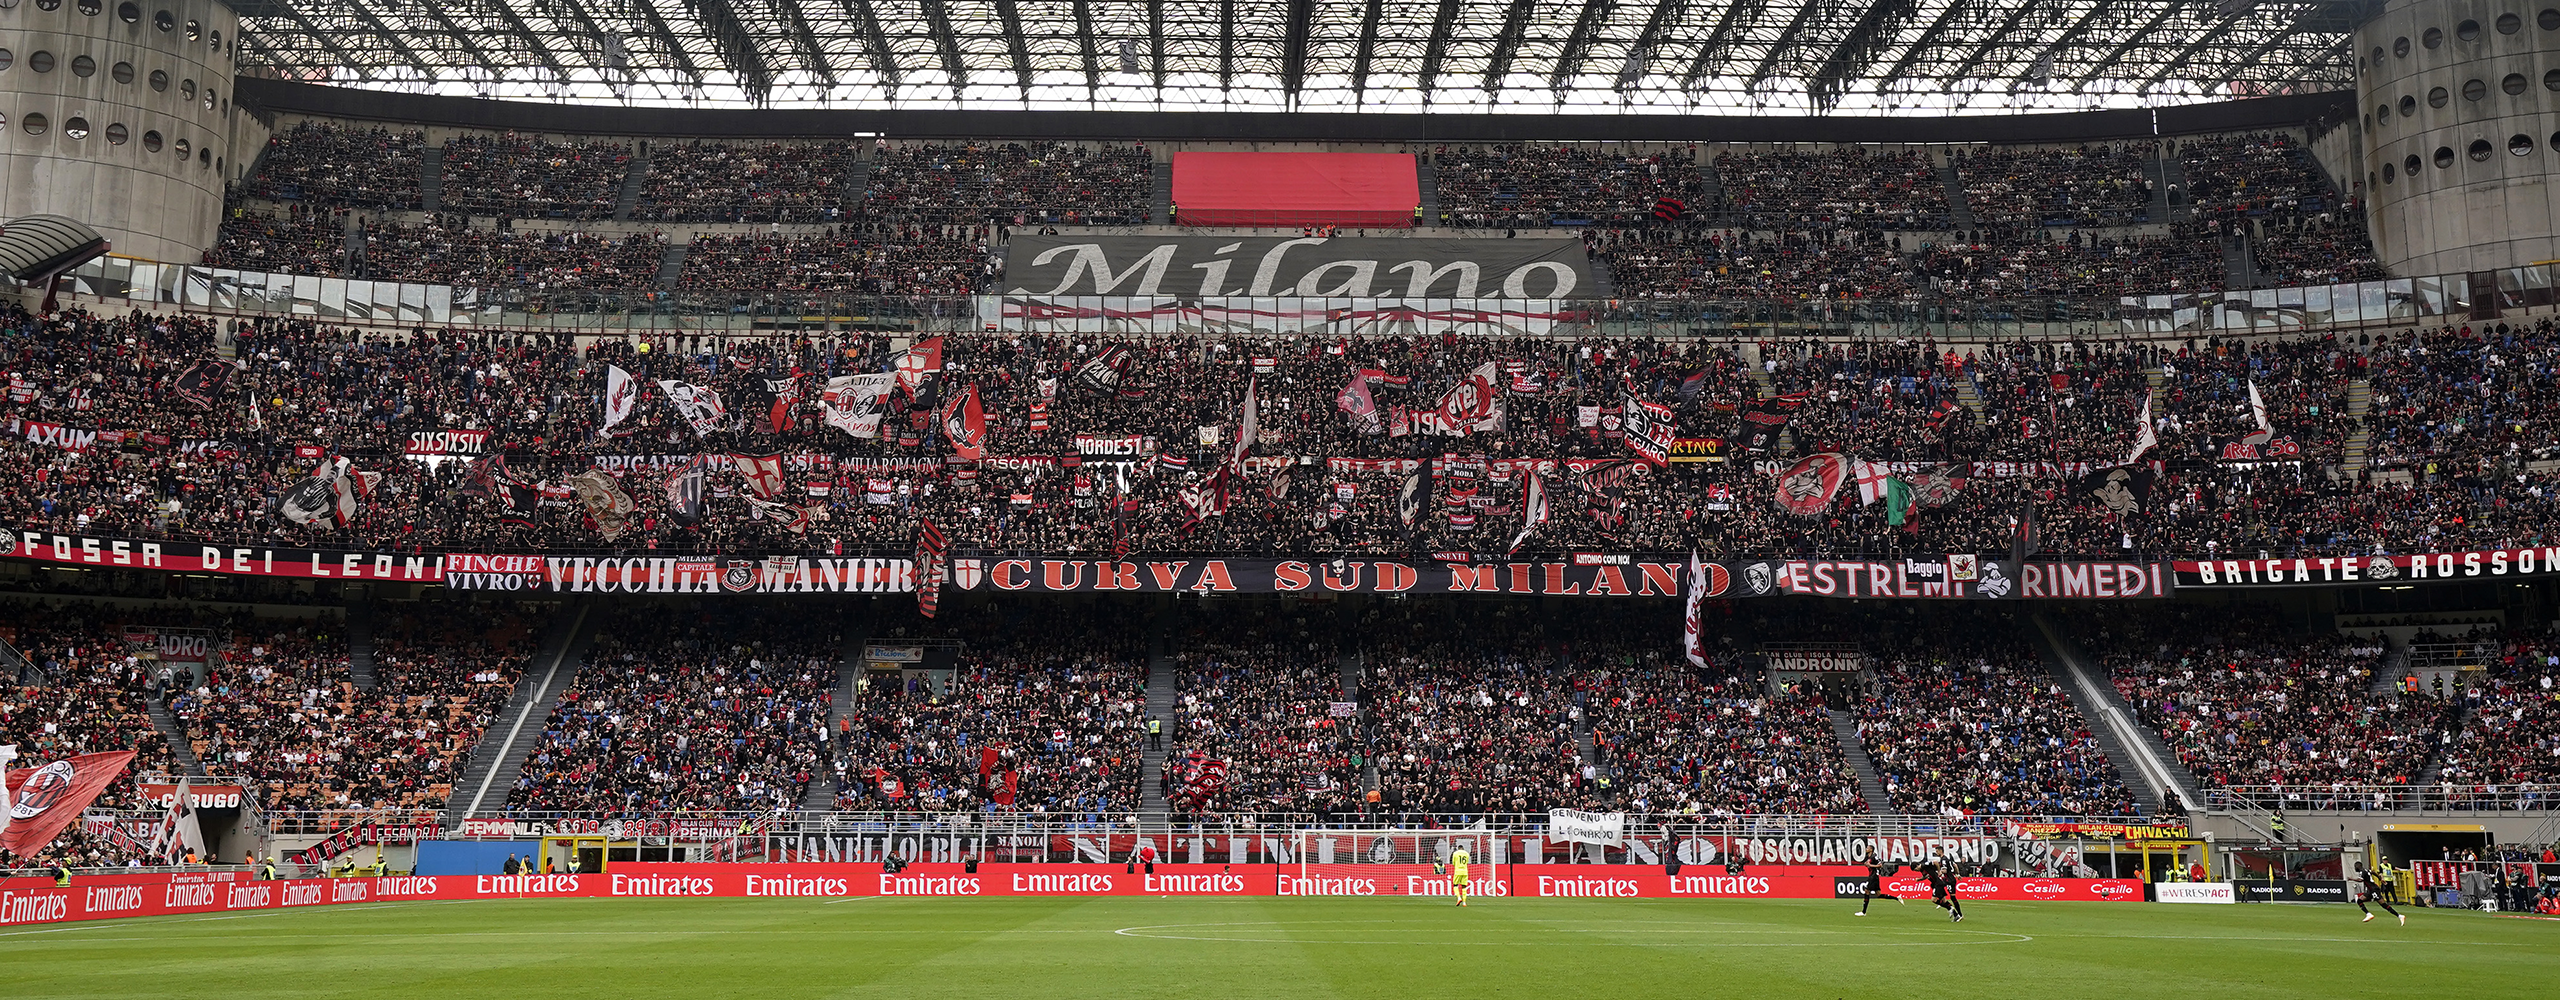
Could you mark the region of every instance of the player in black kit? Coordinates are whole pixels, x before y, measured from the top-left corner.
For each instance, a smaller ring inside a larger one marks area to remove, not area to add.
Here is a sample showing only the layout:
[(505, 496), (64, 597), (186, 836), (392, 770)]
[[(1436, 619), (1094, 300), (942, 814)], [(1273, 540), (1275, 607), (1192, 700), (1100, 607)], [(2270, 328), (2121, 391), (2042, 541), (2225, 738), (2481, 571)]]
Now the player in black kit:
[(2356, 902), (2363, 914), (2361, 922), (2370, 922), (2375, 918), (2367, 906), (2368, 902), (2378, 905), (2396, 918), (2401, 925), (2406, 925), (2406, 915), (2395, 909), (2383, 891), (2374, 874), (2360, 869), (2355, 886), (2358, 891)]
[(1934, 857), (1917, 865), (1917, 870), (1924, 876), (1930, 886), (1934, 905), (1949, 911), (1951, 922), (1959, 922), (1964, 919), (1960, 901), (1956, 893), (1955, 878), (1946, 866)]
[[(1862, 899), (1861, 908), (1855, 915), (1866, 916), (1873, 897), (1884, 894), (1883, 879), (1899, 872), (1899, 866), (1883, 864), (1870, 849), (1861, 852), (1868, 872), (1868, 879)], [(1895, 895), (1896, 902), (1907, 905), (1907, 901)]]

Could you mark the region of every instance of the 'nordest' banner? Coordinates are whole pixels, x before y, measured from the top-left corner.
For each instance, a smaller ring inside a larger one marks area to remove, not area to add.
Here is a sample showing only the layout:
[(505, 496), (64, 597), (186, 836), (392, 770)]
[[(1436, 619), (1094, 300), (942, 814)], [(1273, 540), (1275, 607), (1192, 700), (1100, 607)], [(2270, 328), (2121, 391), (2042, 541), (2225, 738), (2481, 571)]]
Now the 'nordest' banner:
[(2560, 546), (2424, 554), (2180, 561), (2174, 563), (2177, 588), (2210, 588), (2343, 585), (2365, 583), (2399, 584), (2560, 575)]

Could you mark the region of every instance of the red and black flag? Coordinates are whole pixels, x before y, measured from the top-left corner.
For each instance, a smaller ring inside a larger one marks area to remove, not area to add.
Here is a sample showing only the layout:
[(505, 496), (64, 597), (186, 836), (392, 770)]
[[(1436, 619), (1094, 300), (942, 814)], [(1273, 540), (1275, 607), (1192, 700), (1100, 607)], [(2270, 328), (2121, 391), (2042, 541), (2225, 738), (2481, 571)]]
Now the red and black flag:
[(173, 392), (200, 408), (213, 409), (227, 389), (235, 369), (234, 363), (213, 359), (203, 359), (193, 363), (176, 377), (171, 386)]
[(928, 518), (920, 519), (914, 558), (914, 577), (919, 613), (928, 618), (936, 617), (938, 611), (939, 590), (942, 582), (944, 558), (948, 548), (947, 539), (939, 528)]
[(1651, 210), (1653, 217), (1663, 221), (1678, 221), (1687, 215), (1687, 207), (1684, 201), (1673, 197), (1664, 196), (1656, 199)]

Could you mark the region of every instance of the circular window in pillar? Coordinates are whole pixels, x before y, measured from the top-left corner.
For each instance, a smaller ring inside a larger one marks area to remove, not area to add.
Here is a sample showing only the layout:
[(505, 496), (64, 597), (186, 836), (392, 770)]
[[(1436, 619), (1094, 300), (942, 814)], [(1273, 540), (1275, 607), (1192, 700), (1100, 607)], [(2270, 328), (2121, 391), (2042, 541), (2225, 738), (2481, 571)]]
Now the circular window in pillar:
[(2429, 50), (2435, 50), (2440, 48), (2444, 40), (2444, 32), (2440, 29), (2428, 28), (2422, 36), (2422, 45)]
[(2449, 103), (2450, 95), (2449, 91), (2443, 87), (2435, 87), (2429, 91), (2427, 102), (2431, 108), (2442, 109)]
[(2402, 96), (2398, 103), (2400, 114), (2404, 117), (2414, 117), (2417, 106), (2416, 98), (2409, 96)]
[(129, 85), (134, 81), (136, 73), (133, 65), (128, 62), (118, 62), (111, 67), (111, 76), (118, 84)]
[(198, 161), (201, 167), (209, 169), (211, 165), (212, 158), (209, 147), (198, 151)]
[[(0, 71), (5, 71), (14, 63), (14, 57), (8, 48), (0, 48)], [(2560, 74), (2560, 70), (2555, 70), (2554, 74)]]
[(128, 128), (122, 123), (111, 123), (104, 132), (105, 139), (112, 145), (124, 145), (130, 140), (130, 134)]
[(2461, 41), (2468, 42), (2477, 41), (2482, 33), (2482, 27), (2478, 21), (2467, 19), (2457, 24), (2456, 35)]
[(64, 135), (73, 140), (85, 140), (91, 132), (89, 123), (84, 117), (74, 116), (66, 120), (64, 124)]
[(2385, 163), (2381, 171), (2381, 178), (2386, 185), (2396, 182), (2397, 170), (2395, 164)]
[(155, 70), (148, 75), (148, 86), (155, 92), (165, 92), (169, 85), (169, 78), (165, 71)]
[(127, 0), (118, 6), (117, 11), (119, 20), (128, 25), (137, 24), (141, 19), (141, 12), (139, 6)]
[[(2437, 169), (2448, 169), (2455, 163), (2455, 153), (2450, 147), (2438, 147), (2433, 156), (2433, 163)], [(183, 153), (185, 141), (181, 140), (179, 144)]]
[(2545, 8), (2537, 15), (2537, 24), (2543, 30), (2547, 31), (2560, 30), (2560, 8)]
[(14, 9), (18, 4), (19, 0), (0, 0), (0, 9)]
[(76, 77), (87, 78), (94, 76), (96, 69), (96, 64), (93, 58), (85, 54), (74, 57), (69, 67)]
[(2411, 42), (2405, 35), (2395, 39), (2393, 46), (2393, 55), (2398, 58), (2406, 58), (2411, 50)]
[(29, 135), (44, 135), (49, 129), (50, 122), (43, 113), (29, 113), (22, 119), (22, 128)]
[(2422, 167), (2422, 159), (2418, 156), (2412, 153), (2404, 160), (2404, 172), (2411, 176), (2413, 180), (2419, 173)]
[(2485, 162), (2490, 159), (2493, 154), (2493, 147), (2486, 139), (2472, 141), (2467, 148), (2467, 155), (2473, 162)]
[[(143, 135), (142, 144), (146, 151), (153, 153), (159, 153), (165, 145), (161, 133), (155, 130), (148, 130)], [(2415, 157), (2411, 157), (2412, 162), (2415, 163)]]
[(2375, 106), (2375, 114), (2377, 121), (2387, 124), (2391, 118), (2391, 108), (2388, 102)]
[(2487, 84), (2483, 80), (2474, 79), (2466, 82), (2463, 87), (2463, 95), (2466, 100), (2475, 102), (2484, 99), (2488, 91)]
[(39, 74), (51, 72), (55, 67), (55, 57), (48, 50), (38, 50), (29, 57), (29, 68)]
[(182, 100), (191, 102), (195, 99), (197, 87), (192, 79), (183, 79), (180, 85), (179, 93)]
[(2503, 35), (2513, 35), (2518, 33), (2523, 25), (2521, 17), (2513, 13), (2503, 13), (2496, 18), (2494, 23), (2498, 32)]
[(2508, 95), (2515, 96), (2523, 94), (2529, 87), (2527, 79), (2520, 73), (2506, 75), (2501, 82), (2501, 90)]
[(77, 8), (81, 14), (88, 16), (97, 16), (103, 9), (102, 0), (79, 0)]
[(58, 10), (61, 6), (61, 0), (36, 0), (36, 4), (39, 9), (47, 12)]
[(2519, 157), (2530, 155), (2534, 150), (2535, 142), (2529, 135), (2518, 134), (2510, 137), (2508, 144), (2508, 150), (2511, 155)]
[[(181, 138), (175, 141), (173, 148), (176, 155), (182, 162), (192, 154), (192, 146), (189, 140)], [(2445, 163), (2450, 164), (2450, 149), (2439, 151), (2446, 158)]]
[[(190, 41), (199, 40), (201, 33), (201, 27), (198, 21), (190, 20), (186, 24), (185, 37)], [(158, 13), (155, 19), (161, 30), (167, 31), (174, 20), (168, 12), (164, 10)]]

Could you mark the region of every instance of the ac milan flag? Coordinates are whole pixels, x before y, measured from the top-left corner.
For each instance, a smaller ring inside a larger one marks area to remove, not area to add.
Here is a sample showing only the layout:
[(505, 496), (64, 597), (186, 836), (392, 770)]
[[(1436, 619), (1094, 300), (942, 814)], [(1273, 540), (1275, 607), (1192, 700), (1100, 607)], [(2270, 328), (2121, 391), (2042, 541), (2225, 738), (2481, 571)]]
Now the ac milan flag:
[(1111, 391), (1118, 388), (1132, 361), (1132, 355), (1128, 348), (1118, 345), (1109, 345), (1076, 369), (1072, 377), (1076, 383), (1098, 391)]
[(1668, 466), (1669, 446), (1676, 428), (1669, 407), (1642, 400), (1630, 392), (1622, 396), (1622, 417), (1625, 436), (1628, 446), (1647, 462), (1656, 467)]
[(766, 430), (778, 434), (791, 432), (797, 425), (797, 408), (801, 397), (800, 378), (794, 377), (764, 380), (764, 390), (769, 398), (765, 420)]
[(823, 422), (857, 438), (877, 438), (888, 398), (896, 377), (888, 372), (863, 375), (839, 376), (829, 378), (822, 396)]
[(919, 612), (925, 617), (932, 618), (937, 615), (939, 593), (944, 574), (944, 559), (948, 549), (947, 539), (936, 525), (929, 519), (920, 519), (914, 559), (915, 582)]
[(536, 487), (514, 480), (506, 467), (504, 455), (490, 455), (472, 463), (467, 469), (460, 492), (464, 494), (497, 498), (514, 511), (529, 511), (539, 503), (539, 491)]
[(776, 454), (730, 454), (729, 458), (751, 492), (757, 497), (771, 499), (782, 491), (784, 484), (780, 456)]
[(1496, 399), (1496, 381), (1499, 371), (1497, 362), (1488, 361), (1478, 366), (1443, 395), (1436, 410), (1445, 423), (1457, 428), (1461, 435), (1472, 424), (1489, 416)]
[(680, 416), (701, 436), (707, 436), (719, 429), (725, 415), (725, 406), (718, 394), (709, 388), (695, 386), (676, 380), (658, 380), (658, 384)]
[(1830, 503), (1849, 477), (1849, 462), (1838, 453), (1824, 453), (1807, 457), (1779, 475), (1774, 499), (1781, 508), (1801, 516), (1819, 516)]
[(895, 363), (896, 384), (913, 398), (922, 398), (926, 386), (943, 368), (944, 338), (934, 337), (916, 343), (899, 355)]
[(131, 750), (80, 755), (53, 761), (39, 767), (8, 770), (0, 781), (0, 849), (31, 860), (44, 850), (110, 785), (136, 754)]
[(1197, 483), (1178, 492), (1179, 499), (1190, 512), (1194, 522), (1224, 513), (1231, 501), (1232, 468), (1221, 464)]
[(171, 386), (173, 392), (201, 409), (213, 409), (226, 390), (236, 369), (234, 363), (215, 359), (203, 359), (192, 363), (175, 378)]
[(664, 485), (665, 496), (672, 518), (683, 524), (693, 524), (701, 521), (709, 460), (709, 456), (697, 455), (670, 475)]
[(342, 527), (353, 522), (358, 513), (357, 495), (367, 483), (358, 475), (349, 471), (350, 459), (337, 457), (324, 463), (308, 478), (284, 491), (270, 504), (269, 513), (298, 525), (307, 526), (327, 522)]
[(945, 406), (940, 418), (941, 430), (950, 443), (954, 455), (965, 460), (976, 461), (983, 457), (986, 434), (986, 423), (982, 405), (975, 385), (971, 384)]
[(617, 366), (608, 365), (603, 403), (603, 419), (598, 431), (599, 437), (608, 434), (612, 428), (624, 421), (635, 411), (639, 393), (636, 380), (627, 372)]
[(1708, 666), (1703, 647), (1702, 624), (1702, 610), (1704, 598), (1709, 586), (1707, 573), (1694, 547), (1688, 564), (1685, 595), (1684, 654), (1693, 667), (1704, 668)]

